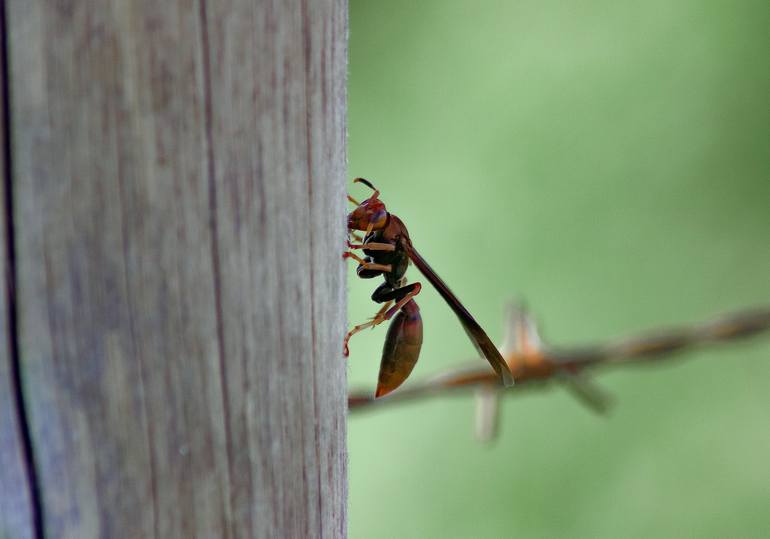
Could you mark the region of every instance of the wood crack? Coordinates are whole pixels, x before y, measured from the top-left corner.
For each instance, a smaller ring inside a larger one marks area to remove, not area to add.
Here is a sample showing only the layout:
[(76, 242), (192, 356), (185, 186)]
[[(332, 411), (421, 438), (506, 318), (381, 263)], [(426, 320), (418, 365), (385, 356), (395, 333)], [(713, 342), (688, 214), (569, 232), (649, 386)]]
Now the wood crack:
[[(227, 384), (228, 379), (227, 372), (222, 302), (222, 282), (219, 256), (216, 177), (213, 135), (213, 113), (210, 48), (207, 17), (206, 0), (200, 0), (199, 9), (201, 41), (201, 53), (203, 84), (204, 120), (205, 148), (209, 188), (208, 192), (209, 210), (209, 226), (213, 283), (214, 287), (216, 318), (216, 327), (220, 376), (220, 389), (223, 407), (227, 466), (227, 480), (228, 502), (232, 511), (234, 493), (230, 483), (231, 479), (234, 475), (233, 465), (234, 461), (232, 444), (231, 417)], [(223, 523), (223, 530), (227, 530), (232, 536), (236, 535), (232, 525), (233, 519), (230, 511), (225, 510), (223, 514), (230, 515), (231, 523)]]
[(3, 162), (4, 216), (5, 251), (6, 263), (5, 288), (8, 318), (7, 327), (11, 373), (11, 383), (19, 432), (22, 446), (22, 453), (31, 503), (32, 523), (32, 530), (36, 538), (40, 539), (45, 537), (42, 497), (27, 406), (23, 386), (23, 378), (19, 344), (18, 307), (16, 299), (17, 282), (13, 192), (13, 167), (10, 92), (10, 65), (7, 14), (7, 7), (5, 3), (0, 7), (0, 78), (2, 86), (2, 114), (3, 118), (2, 135), (3, 151), (5, 155)]

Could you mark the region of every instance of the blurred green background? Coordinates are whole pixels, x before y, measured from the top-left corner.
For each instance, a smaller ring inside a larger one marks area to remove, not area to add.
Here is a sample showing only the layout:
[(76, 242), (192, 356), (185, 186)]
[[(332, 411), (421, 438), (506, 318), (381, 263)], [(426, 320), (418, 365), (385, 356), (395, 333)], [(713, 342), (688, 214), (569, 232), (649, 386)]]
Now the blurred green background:
[[(655, 1), (647, 2), (350, 1), (349, 175), (370, 178), (382, 191), (387, 207), (406, 221), (415, 244), (497, 343), (502, 336), (502, 310), (508, 298), (525, 298), (551, 344), (567, 346), (615, 338), (666, 325), (697, 322), (734, 309), (770, 302), (770, 4), (766, 2)], [(435, 398), (351, 415), (349, 426), (350, 474), (350, 536), (356, 538), (519, 537), (768, 537), (770, 530), (770, 340), (767, 336), (692, 353), (669, 365), (601, 372), (597, 380), (617, 398), (609, 418), (595, 417), (558, 388), (513, 395), (505, 400), (500, 438), (489, 446), (480, 445), (472, 439), (473, 400), (470, 395)], [(424, 347), (413, 380), (471, 358), (474, 350), (451, 312), (431, 287), (424, 287), (419, 299), (425, 325)], [(374, 388), (385, 327), (354, 337), (348, 366), (351, 385)], [(357, 279), (350, 263), (350, 324), (372, 317), (377, 307), (368, 299), (377, 283)], [(352, 194), (365, 197), (366, 188), (351, 185)]]

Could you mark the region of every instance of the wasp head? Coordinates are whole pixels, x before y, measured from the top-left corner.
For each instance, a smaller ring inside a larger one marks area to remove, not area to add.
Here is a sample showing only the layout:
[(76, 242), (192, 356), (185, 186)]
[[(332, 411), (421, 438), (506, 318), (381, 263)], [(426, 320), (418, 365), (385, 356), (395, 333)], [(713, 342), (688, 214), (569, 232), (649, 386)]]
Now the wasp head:
[(372, 189), (375, 192), (368, 198), (360, 203), (355, 202), (358, 206), (348, 215), (347, 222), (348, 229), (365, 231), (376, 230), (384, 228), (387, 223), (388, 213), (384, 204), (378, 197), (380, 192), (369, 182), (362, 178), (356, 178), (353, 183), (363, 183)]

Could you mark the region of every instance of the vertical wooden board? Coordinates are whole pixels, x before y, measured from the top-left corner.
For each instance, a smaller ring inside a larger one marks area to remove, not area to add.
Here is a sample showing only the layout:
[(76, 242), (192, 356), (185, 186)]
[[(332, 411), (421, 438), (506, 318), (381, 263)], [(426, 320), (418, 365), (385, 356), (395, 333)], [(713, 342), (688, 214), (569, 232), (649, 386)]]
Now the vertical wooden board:
[(53, 6), (41, 0), (11, 0), (12, 122), (15, 143), (20, 349), (47, 532), (58, 537), (122, 536), (189, 537), (344, 535), (345, 471), (345, 412), (344, 365), (339, 353), (344, 307), (343, 265), (339, 257), (343, 236), (345, 3), (319, 3), (316, 20), (303, 3), (214, 1), (60, 2)]
[[(11, 325), (11, 288), (8, 287), (10, 275), (10, 265), (8, 243), (9, 234), (5, 184), (0, 186), (0, 209), (4, 212), (0, 219), (0, 275), (2, 275), (2, 301), (0, 305), (0, 539), (33, 537), (33, 526), (31, 493), (21, 435), (20, 412), (17, 408), (12, 366)], [(7, 147), (4, 103), (7, 84), (4, 71), (0, 70), (0, 169), (3, 175), (3, 182), (10, 181), (6, 176), (7, 164), (5, 152)], [(0, 23), (0, 32), (5, 33), (6, 28)], [(0, 21), (4, 21), (4, 17), (0, 14)], [(4, 34), (0, 42), (5, 43)], [(5, 53), (0, 46), (0, 54)]]
[(217, 536), (229, 517), (225, 446), (211, 266), (211, 239), (207, 217), (209, 202), (205, 166), (200, 61), (200, 23), (196, 2), (46, 2), (22, 0), (10, 3), (13, 132), (15, 141), (20, 349), (40, 482), (46, 531), (55, 537), (136, 536)]
[[(232, 441), (243, 450), (234, 461), (232, 509), (241, 518), (248, 518), (252, 537), (337, 537), (346, 533), (345, 394), (334, 389), (346, 384), (341, 344), (345, 329), (338, 308), (346, 303), (343, 268), (345, 197), (345, 125), (347, 5), (343, 0), (271, 2), (230, 0), (208, 4), (211, 97), (213, 174), (220, 189), (216, 196), (224, 353)], [(261, 408), (237, 408), (236, 403), (243, 400), (260, 403)], [(312, 509), (305, 520), (296, 518), (304, 505)], [(260, 463), (248, 473), (239, 473), (247, 462)]]

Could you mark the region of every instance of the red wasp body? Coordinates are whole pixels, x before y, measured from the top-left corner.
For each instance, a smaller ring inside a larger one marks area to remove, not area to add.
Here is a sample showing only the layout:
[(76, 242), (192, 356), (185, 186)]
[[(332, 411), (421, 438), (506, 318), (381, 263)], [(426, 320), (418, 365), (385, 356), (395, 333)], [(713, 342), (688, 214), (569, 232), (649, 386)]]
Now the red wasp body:
[(360, 258), (349, 250), (342, 256), (352, 258), (358, 261), (357, 275), (362, 278), (383, 277), (385, 282), (376, 289), (372, 296), (373, 301), (385, 304), (371, 321), (354, 327), (347, 335), (344, 342), (345, 356), (348, 352), (348, 342), (352, 335), (367, 327), (372, 327), (395, 316), (387, 333), (375, 397), (380, 397), (394, 390), (408, 377), (417, 361), (422, 341), (422, 322), (417, 304), (413, 299), (421, 290), (420, 283), (407, 284), (405, 276), (410, 259), (432, 284), (456, 314), (480, 355), (486, 358), (500, 377), (505, 385), (511, 385), (513, 380), (508, 367), (497, 349), (483, 330), (447, 286), (414, 248), (405, 225), (398, 217), (387, 211), (383, 202), (378, 199), (379, 193), (369, 181), (358, 177), (353, 181), (363, 183), (375, 191), (371, 197), (360, 203), (349, 197), (358, 207), (348, 215), (348, 231), (366, 231), (361, 244), (347, 243), (350, 249), (362, 249), (366, 258)]

